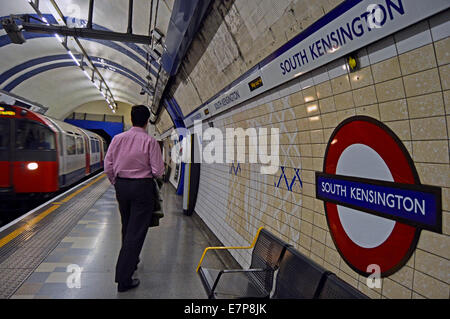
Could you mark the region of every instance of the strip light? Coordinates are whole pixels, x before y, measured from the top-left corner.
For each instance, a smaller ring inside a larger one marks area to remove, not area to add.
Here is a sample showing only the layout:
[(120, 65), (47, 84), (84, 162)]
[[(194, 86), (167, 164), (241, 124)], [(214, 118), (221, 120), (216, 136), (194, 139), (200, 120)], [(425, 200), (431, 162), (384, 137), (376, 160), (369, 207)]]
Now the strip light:
[[(64, 40), (59, 34), (55, 33), (54, 35), (57, 40), (63, 45), (72, 59), (76, 64), (82, 70), (85, 75), (94, 85), (100, 92), (102, 94), (113, 113), (115, 113), (115, 108), (117, 108), (117, 105), (114, 100), (112, 93), (105, 82), (105, 86), (107, 91), (111, 97), (112, 103), (111, 102), (106, 94), (101, 90), (101, 86), (102, 80), (100, 80), (100, 86), (95, 82), (94, 78), (89, 75), (89, 74), (76, 58), (72, 52), (67, 46), (67, 44)], [(27, 0), (29, 4), (30, 4), (40, 17), (43, 22), (47, 25), (50, 25), (48, 21), (42, 14), (38, 8), (38, 3), (35, 7), (33, 0)], [(57, 10), (50, 10), (53, 17), (57, 20), (60, 25), (64, 25), (64, 19), (61, 15), (59, 20), (55, 17), (55, 13), (59, 15)], [(54, 7), (49, 4), (47, 5), (52, 8)], [(101, 79), (101, 73), (100, 76)]]

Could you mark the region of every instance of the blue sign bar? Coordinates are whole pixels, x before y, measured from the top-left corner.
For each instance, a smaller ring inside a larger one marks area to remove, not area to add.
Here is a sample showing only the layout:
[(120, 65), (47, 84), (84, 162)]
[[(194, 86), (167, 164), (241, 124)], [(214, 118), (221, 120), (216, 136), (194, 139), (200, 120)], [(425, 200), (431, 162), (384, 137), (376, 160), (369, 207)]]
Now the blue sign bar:
[(391, 219), (420, 228), (442, 233), (441, 188), (426, 185), (402, 184), (385, 181), (375, 180), (338, 175), (333, 175), (316, 172), (316, 197), (325, 201), (367, 212), (372, 214)]

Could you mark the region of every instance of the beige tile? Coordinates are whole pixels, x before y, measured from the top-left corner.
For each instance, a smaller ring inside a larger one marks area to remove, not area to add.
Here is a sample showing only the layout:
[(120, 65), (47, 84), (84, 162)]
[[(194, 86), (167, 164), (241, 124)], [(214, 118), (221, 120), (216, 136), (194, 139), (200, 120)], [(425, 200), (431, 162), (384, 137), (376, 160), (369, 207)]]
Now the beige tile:
[(413, 157), (414, 161), (419, 162), (426, 162), (448, 164), (449, 162), (449, 146), (448, 141), (443, 140), (439, 141), (413, 141)]
[(321, 115), (322, 119), (322, 123), (324, 128), (332, 128), (334, 129), (337, 125), (338, 124), (336, 114), (335, 112), (331, 113), (323, 114)]
[(314, 239), (313, 238), (311, 245), (311, 252), (312, 252), (316, 255), (323, 259), (325, 254), (325, 245)]
[(390, 276), (389, 278), (406, 287), (407, 288), (412, 289), (413, 283), (413, 277), (414, 269), (410, 267), (405, 265), (399, 270)]
[(439, 68), (439, 72), (440, 78), (442, 85), (442, 89), (445, 90), (449, 90), (450, 88), (450, 64), (446, 64), (448, 65), (440, 66)]
[(366, 87), (355, 90), (352, 91), (354, 103), (356, 107), (357, 106), (368, 105), (377, 103), (377, 99), (376, 95), (375, 86), (371, 85)]
[(427, 184), (444, 187), (450, 187), (450, 171), (448, 168), (448, 164), (419, 163), (417, 163), (416, 166), (419, 175), (422, 183)]
[(334, 95), (334, 100), (336, 108), (336, 110), (343, 110), (348, 109), (354, 107), (353, 98), (352, 92), (345, 92), (345, 93)]
[(380, 118), (379, 112), (379, 108), (378, 104), (371, 104), (373, 105), (368, 105), (356, 108), (356, 114), (359, 115), (363, 115), (371, 117), (379, 120)]
[(333, 95), (330, 81), (326, 81), (315, 86), (318, 99), (322, 99)]
[(386, 122), (385, 124), (403, 141), (407, 140), (411, 140), (411, 132), (409, 120), (401, 120), (403, 121)]
[(310, 130), (311, 139), (311, 143), (324, 143), (323, 132), (323, 130), (312, 130), (311, 132)]
[(407, 99), (408, 106), (408, 110), (410, 118), (416, 118), (427, 117), (431, 116), (444, 115), (445, 113), (444, 107), (444, 103), (441, 92), (438, 92), (430, 94), (422, 95), (414, 97), (411, 97)]
[(357, 89), (363, 87), (373, 84), (373, 81), (372, 74), (370, 66), (368, 66), (350, 74), (350, 82), (353, 89)]
[[(336, 275), (340, 278), (345, 281), (349, 284), (356, 288), (358, 287), (358, 278), (355, 278), (351, 276), (347, 273), (341, 270)], [(341, 262), (341, 267), (343, 263), (344, 265), (344, 262)]]
[(445, 39), (435, 42), (434, 43), (436, 55), (436, 57), (438, 65), (442, 65), (449, 64), (450, 62), (450, 37), (445, 38)]
[(450, 285), (450, 262), (449, 260), (424, 251), (417, 248), (416, 253), (416, 259), (415, 261), (416, 269), (426, 274), (444, 282)]
[(432, 117), (428, 118), (416, 119), (411, 120), (411, 124), (412, 140), (432, 140), (447, 139), (447, 130), (445, 117)]
[(416, 293), (417, 292), (413, 292), (412, 297), (412, 299), (428, 299), (426, 298), (425, 297), (421, 295)]
[(304, 98), (304, 103), (308, 103), (317, 100), (317, 96), (315, 87), (314, 86), (310, 86), (312, 87), (307, 88), (302, 91)]
[[(416, 96), (436, 92), (441, 90), (439, 74), (438, 70), (436, 68), (416, 73), (403, 77), (404, 84), (407, 97)], [(441, 80), (442, 78), (442, 71), (441, 73)]]
[(312, 156), (315, 157), (323, 158), (323, 157), (325, 153), (326, 144), (312, 144)]
[(367, 285), (366, 281), (364, 280), (365, 281), (360, 281), (358, 284), (358, 289), (363, 293), (372, 299), (381, 299), (381, 288), (369, 288)]
[(349, 267), (345, 261), (346, 260), (342, 260), (340, 264), (340, 270), (356, 280), (358, 280), (358, 276), (359, 276), (354, 270)]
[(311, 143), (311, 138), (310, 133), (309, 131), (305, 131), (303, 132), (298, 132), (297, 135), (297, 144), (301, 145), (302, 144), (306, 144)]
[[(302, 211), (302, 217), (301, 215), (302, 221), (304, 221), (311, 224), (311, 225), (313, 224), (314, 216), (314, 212), (311, 210), (303, 208)], [(304, 195), (303, 197), (305, 197)]]
[(441, 256), (447, 259), (450, 259), (450, 237), (428, 231), (422, 230), (419, 241), (417, 247), (418, 248), (436, 255)]
[(345, 92), (350, 90), (352, 88), (351, 87), (348, 75), (346, 74), (341, 76), (340, 76), (331, 80), (330, 82), (331, 82), (332, 89), (334, 94), (337, 94)]
[(388, 298), (393, 299), (411, 299), (412, 294), (411, 290), (403, 286), (388, 278), (387, 277), (384, 281), (382, 289), (382, 295)]
[(402, 79), (400, 77), (396, 79), (376, 84), (375, 88), (378, 101), (379, 103), (384, 102), (392, 100), (396, 100), (401, 99), (405, 97), (405, 91), (403, 85)]
[(327, 98), (319, 100), (319, 105), (320, 111), (322, 114), (332, 112), (336, 110), (335, 102), (333, 97), (328, 97), (330, 98)]
[(375, 83), (387, 81), (401, 76), (400, 66), (397, 56), (392, 58), (388, 59), (372, 65), (372, 72)]
[(439, 298), (449, 299), (449, 285), (445, 283), (427, 275), (419, 271), (414, 271), (414, 281), (413, 290), (421, 295), (425, 296), (425, 297), (434, 299)]
[(326, 231), (316, 226), (313, 226), (313, 231), (312, 238), (317, 241), (323, 244), (325, 244), (326, 238)]
[(305, 108), (308, 116), (312, 116), (320, 114), (318, 103), (317, 101), (314, 102), (305, 104)]
[(408, 117), (408, 110), (407, 106), (406, 99), (402, 99), (400, 100), (396, 100), (383, 103), (379, 104), (380, 117), (382, 121), (391, 121), (407, 119)]
[(296, 118), (299, 119), (303, 118), (308, 116), (306, 108), (304, 104), (301, 104), (294, 107), (294, 113)]
[[(310, 251), (311, 247), (311, 241), (312, 241), (311, 237), (308, 236), (301, 233), (300, 235), (299, 244), (300, 246), (309, 251)], [(305, 252), (302, 253), (306, 254)]]
[(311, 249), (311, 253), (310, 257), (313, 261), (322, 266), (323, 266), (324, 262), (323, 258), (319, 257), (321, 256), (316, 255), (314, 251), (312, 250)]
[(353, 107), (352, 109), (349, 109), (341, 111), (336, 112), (336, 115), (339, 123), (343, 121), (348, 118), (356, 115), (356, 111)]
[(445, 109), (446, 114), (450, 114), (450, 90), (448, 90), (443, 92), (444, 99)]
[(436, 67), (436, 60), (434, 52), (433, 44), (430, 44), (405, 53), (400, 55), (399, 58), (401, 70), (403, 75), (407, 75), (413, 73), (422, 71)]
[(322, 130), (325, 132), (323, 132), (324, 136), (324, 141), (328, 141), (330, 138), (334, 130), (334, 128), (330, 128)]
[(325, 269), (334, 273), (340, 272), (339, 271), (339, 270), (335, 265), (331, 264), (326, 261), (324, 261), (323, 265)]
[[(443, 234), (448, 235), (450, 235), (450, 211), (443, 211), (442, 214), (442, 230)], [(448, 197), (446, 200), (448, 201)], [(445, 196), (444, 194), (443, 196)]]
[(341, 258), (338, 252), (334, 249), (329, 247), (325, 247), (325, 261), (329, 263), (338, 269), (339, 266), (341, 261)]
[(443, 210), (450, 211), (450, 188), (443, 188), (442, 191), (442, 206)]

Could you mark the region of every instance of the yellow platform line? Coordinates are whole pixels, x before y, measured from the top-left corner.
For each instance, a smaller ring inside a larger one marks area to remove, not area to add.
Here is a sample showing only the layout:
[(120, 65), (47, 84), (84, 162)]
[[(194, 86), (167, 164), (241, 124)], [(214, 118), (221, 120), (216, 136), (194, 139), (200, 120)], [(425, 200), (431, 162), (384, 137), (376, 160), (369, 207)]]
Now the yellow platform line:
[(51, 207), (48, 208), (37, 216), (32, 219), (24, 225), (15, 230), (6, 236), (0, 239), (0, 248), (8, 243), (12, 240), (17, 237), (21, 234), (26, 230), (30, 229), (30, 228), (52, 212), (61, 206), (61, 203), (66, 202), (71, 199), (75, 196), (101, 179), (105, 177), (103, 173), (102, 175), (73, 193), (60, 202), (53, 202)]

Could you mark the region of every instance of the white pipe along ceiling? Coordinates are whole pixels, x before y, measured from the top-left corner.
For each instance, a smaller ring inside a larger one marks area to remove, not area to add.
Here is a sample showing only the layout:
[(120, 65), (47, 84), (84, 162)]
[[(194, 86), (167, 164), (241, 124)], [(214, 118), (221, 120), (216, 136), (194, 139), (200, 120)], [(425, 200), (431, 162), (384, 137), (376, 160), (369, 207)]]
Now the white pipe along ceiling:
[[(155, 51), (162, 54), (174, 0), (136, 0), (132, 1), (118, 0), (0, 0), (0, 19), (3, 21), (12, 15), (19, 28), (21, 23), (39, 24), (53, 27), (86, 28), (89, 20), (89, 9), (92, 8), (92, 31), (111, 31), (115, 33), (130, 34), (147, 37), (148, 44), (112, 40), (107, 38), (84, 37), (37, 32), (22, 31), (25, 42), (21, 44), (15, 44), (5, 30), (5, 25), (0, 26), (0, 89), (38, 103), (48, 108), (46, 115), (63, 120), (79, 106), (92, 101), (105, 101), (105, 114), (114, 114), (118, 101), (130, 104), (143, 104), (151, 107), (154, 90), (160, 71), (160, 57)], [(131, 25), (129, 25), (129, 9), (132, 9)], [(29, 15), (29, 21), (24, 21), (24, 15)]]

